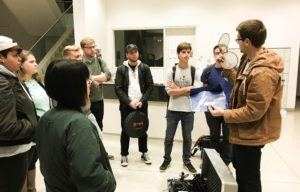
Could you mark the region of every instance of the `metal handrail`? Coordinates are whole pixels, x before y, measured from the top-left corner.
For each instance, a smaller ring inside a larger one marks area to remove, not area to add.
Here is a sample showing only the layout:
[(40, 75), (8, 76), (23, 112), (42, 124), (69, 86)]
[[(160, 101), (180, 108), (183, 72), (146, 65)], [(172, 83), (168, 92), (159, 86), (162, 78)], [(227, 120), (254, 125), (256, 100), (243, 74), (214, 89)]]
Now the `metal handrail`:
[(48, 29), (33, 45), (29, 50), (30, 52), (41, 40), (41, 39), (45, 38), (44, 37), (60, 20), (73, 6), (73, 4), (71, 4), (63, 13)]
[(72, 3), (72, 1), (71, 0), (67, 1), (62, 1), (64, 0), (60, 1), (56, 1), (56, 3)]

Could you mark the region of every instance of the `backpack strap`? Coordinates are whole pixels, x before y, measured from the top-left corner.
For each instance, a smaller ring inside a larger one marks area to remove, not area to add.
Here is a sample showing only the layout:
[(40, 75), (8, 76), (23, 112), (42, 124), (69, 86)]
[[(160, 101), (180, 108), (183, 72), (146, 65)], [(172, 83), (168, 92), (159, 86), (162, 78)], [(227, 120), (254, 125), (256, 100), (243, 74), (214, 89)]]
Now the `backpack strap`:
[(145, 75), (145, 67), (144, 63), (141, 62), (139, 66), (143, 75)]
[(212, 66), (214, 65), (211, 64), (207, 66), (206, 70), (205, 79), (205, 83), (208, 83), (209, 76), (211, 72)]
[(175, 80), (176, 66), (177, 64), (178, 66), (178, 63), (174, 63), (176, 64), (172, 67), (172, 75), (173, 83)]
[(121, 68), (122, 72), (122, 75), (125, 76), (126, 68), (125, 64), (124, 66), (123, 64)]
[(140, 65), (142, 73), (143, 72), (145, 71), (145, 67), (143, 63), (141, 61)]
[[(196, 69), (194, 66), (191, 66), (191, 71), (192, 85), (194, 84), (195, 75)], [(175, 79), (176, 69), (176, 65), (178, 65), (178, 63), (174, 63), (176, 64), (172, 67), (172, 73), (173, 83)]]
[(101, 72), (102, 70), (102, 62), (100, 57), (97, 57), (98, 62), (100, 66)]
[(194, 66), (191, 66), (191, 73), (192, 81), (192, 85), (194, 85), (195, 75), (196, 70)]
[[(144, 76), (145, 71), (145, 67), (143, 63), (141, 61), (140, 67), (141, 71), (143, 74)], [(122, 65), (122, 75), (125, 76), (126, 68), (125, 70), (125, 65)]]

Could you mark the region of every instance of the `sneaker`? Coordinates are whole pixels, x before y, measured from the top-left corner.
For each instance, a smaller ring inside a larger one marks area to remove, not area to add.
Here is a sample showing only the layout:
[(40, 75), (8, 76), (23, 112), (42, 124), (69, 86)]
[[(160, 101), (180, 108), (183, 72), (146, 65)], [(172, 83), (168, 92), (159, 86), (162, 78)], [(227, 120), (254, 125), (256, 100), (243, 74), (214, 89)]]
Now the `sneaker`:
[(108, 159), (110, 160), (114, 160), (114, 156), (109, 154), (107, 154)]
[(164, 161), (160, 167), (160, 171), (163, 172), (169, 167), (170, 167), (170, 162), (169, 162), (165, 160)]
[(188, 170), (189, 172), (193, 173), (197, 173), (197, 171), (190, 162), (185, 164), (184, 162), (184, 168)]
[(121, 159), (121, 165), (122, 167), (126, 167), (128, 165), (128, 161), (127, 156), (122, 156)]
[(141, 158), (145, 163), (146, 164), (150, 165), (151, 163), (152, 165), (152, 162), (150, 158), (149, 157), (148, 153), (143, 153), (141, 157)]

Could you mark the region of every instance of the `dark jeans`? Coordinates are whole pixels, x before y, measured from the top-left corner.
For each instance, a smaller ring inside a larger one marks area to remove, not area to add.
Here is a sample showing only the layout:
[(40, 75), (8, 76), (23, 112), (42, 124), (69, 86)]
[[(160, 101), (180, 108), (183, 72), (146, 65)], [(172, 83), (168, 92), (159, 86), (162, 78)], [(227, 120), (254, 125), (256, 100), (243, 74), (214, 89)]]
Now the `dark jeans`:
[[(215, 117), (210, 114), (210, 112), (205, 112), (206, 120), (207, 123), (210, 131), (210, 135), (212, 147), (219, 153), (224, 162), (228, 165), (232, 160), (232, 146), (229, 142), (229, 129), (226, 124), (224, 120), (224, 117)], [(221, 138), (221, 129), (222, 131), (222, 140), (220, 140)]]
[(261, 192), (262, 190), (261, 185), (260, 172), (261, 154), (261, 150), (264, 146), (265, 145), (259, 146), (245, 146), (233, 144), (233, 162), (232, 160), (233, 165), (236, 170), (236, 178), (238, 185), (238, 192)]
[(26, 176), (27, 176), (28, 166), (28, 150), (27, 152), (19, 154), (14, 156), (8, 157), (1, 157), (0, 160), (0, 191), (3, 192), (20, 192), (25, 182)]
[(91, 112), (95, 117), (98, 124), (102, 132), (103, 130), (103, 122), (102, 124), (104, 113), (104, 104), (102, 99), (101, 101), (93, 102), (91, 102), (91, 106), (90, 108)]
[[(124, 106), (120, 109), (121, 115), (121, 125), (122, 129), (120, 141), (121, 143), (121, 154), (122, 156), (126, 156), (130, 153), (128, 151), (129, 149), (129, 144), (130, 138), (126, 133), (124, 127), (125, 120), (128, 114), (134, 111), (135, 110), (128, 106)], [(140, 152), (144, 153), (148, 151), (147, 146), (147, 133), (143, 136), (138, 138), (138, 140), (139, 152)], [(144, 104), (143, 104), (141, 109), (139, 109), (140, 111), (146, 113), (144, 114), (148, 115), (148, 104), (146, 103)]]
[(167, 122), (167, 126), (165, 139), (164, 144), (164, 150), (165, 152), (164, 157), (165, 161), (171, 162), (171, 155), (173, 144), (174, 137), (176, 132), (179, 121), (181, 121), (182, 130), (183, 144), (183, 153), (182, 157), (183, 161), (185, 164), (190, 162), (191, 152), (191, 143), (192, 145), (191, 133), (193, 129), (194, 119), (194, 112), (183, 112), (173, 111), (167, 110), (167, 116), (166, 114)]

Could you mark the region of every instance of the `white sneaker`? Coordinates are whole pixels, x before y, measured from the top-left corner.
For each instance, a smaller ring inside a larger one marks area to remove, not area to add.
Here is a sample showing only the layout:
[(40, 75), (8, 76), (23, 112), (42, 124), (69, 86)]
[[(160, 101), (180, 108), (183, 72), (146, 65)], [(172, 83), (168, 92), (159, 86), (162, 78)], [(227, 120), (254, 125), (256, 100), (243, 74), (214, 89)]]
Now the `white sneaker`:
[(152, 164), (152, 162), (150, 158), (149, 157), (148, 153), (143, 153), (141, 157), (141, 158), (145, 163), (146, 164), (150, 164), (148, 165)]
[(126, 167), (128, 165), (128, 161), (127, 156), (122, 156), (121, 159), (121, 165), (122, 167)]

